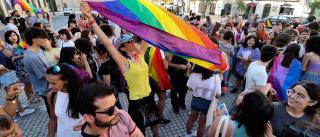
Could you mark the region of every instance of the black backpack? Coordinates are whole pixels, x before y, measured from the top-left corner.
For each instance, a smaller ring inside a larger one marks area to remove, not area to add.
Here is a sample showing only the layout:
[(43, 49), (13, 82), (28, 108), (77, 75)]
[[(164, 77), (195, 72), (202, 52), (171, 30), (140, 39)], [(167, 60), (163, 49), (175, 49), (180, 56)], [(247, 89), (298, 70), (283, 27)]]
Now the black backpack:
[(313, 124), (302, 121), (296, 121), (288, 124), (286, 124), (283, 135), (282, 137), (320, 137), (320, 130), (319, 126), (317, 126)]

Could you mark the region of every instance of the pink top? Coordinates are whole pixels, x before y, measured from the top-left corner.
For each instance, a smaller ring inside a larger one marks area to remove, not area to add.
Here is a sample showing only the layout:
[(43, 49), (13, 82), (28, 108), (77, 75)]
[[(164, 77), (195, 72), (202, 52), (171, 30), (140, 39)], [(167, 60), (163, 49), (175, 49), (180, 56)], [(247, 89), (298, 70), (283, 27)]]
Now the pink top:
[[(110, 127), (109, 132), (109, 137), (129, 137), (134, 131), (137, 127), (133, 120), (132, 120), (130, 116), (127, 112), (123, 110), (117, 109), (118, 115), (120, 120), (119, 121), (116, 125)], [(82, 137), (99, 137), (99, 135), (91, 135), (84, 132), (84, 130), (85, 126), (84, 126), (81, 133)]]

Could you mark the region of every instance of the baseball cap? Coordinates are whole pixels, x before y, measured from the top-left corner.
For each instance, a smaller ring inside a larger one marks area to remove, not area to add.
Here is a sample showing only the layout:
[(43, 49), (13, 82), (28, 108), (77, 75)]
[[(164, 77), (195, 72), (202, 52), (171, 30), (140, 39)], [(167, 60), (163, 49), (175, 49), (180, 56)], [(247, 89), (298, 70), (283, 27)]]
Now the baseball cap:
[(114, 45), (117, 49), (124, 43), (126, 43), (130, 41), (134, 38), (134, 35), (132, 34), (122, 34), (121, 36), (117, 38), (113, 44), (114, 44)]

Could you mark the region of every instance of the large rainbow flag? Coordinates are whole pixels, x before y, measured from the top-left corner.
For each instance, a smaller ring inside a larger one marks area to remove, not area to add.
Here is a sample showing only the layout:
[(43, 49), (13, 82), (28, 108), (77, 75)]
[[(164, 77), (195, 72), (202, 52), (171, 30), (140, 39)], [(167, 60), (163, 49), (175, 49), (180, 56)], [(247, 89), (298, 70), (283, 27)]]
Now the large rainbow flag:
[(154, 4), (147, 0), (85, 0), (95, 10), (123, 28), (140, 37), (152, 45), (157, 47), (165, 51), (167, 51), (184, 58), (191, 62), (212, 70), (219, 70), (223, 71), (226, 69), (226, 65), (222, 60), (221, 52), (218, 48), (206, 35), (196, 28), (162, 8)]
[(171, 89), (171, 86), (169, 76), (165, 67), (163, 61), (161, 54), (160, 49), (155, 47), (148, 47), (145, 54), (145, 60), (146, 62), (149, 66), (149, 75), (152, 79), (156, 81), (159, 87), (162, 91), (166, 90)]
[(13, 5), (19, 4), (23, 10), (33, 12), (31, 13), (40, 14), (42, 13), (42, 11), (38, 9), (31, 3), (29, 3), (25, 0), (14, 0), (12, 1)]
[(300, 61), (296, 59), (293, 59), (291, 64), (289, 68), (287, 68), (281, 65), (282, 61), (284, 57), (285, 56), (281, 55), (276, 58), (271, 70), (268, 80), (268, 81), (277, 92), (277, 98), (282, 101), (287, 100), (288, 98), (287, 94), (287, 90), (296, 83), (299, 82), (302, 74), (302, 66)]

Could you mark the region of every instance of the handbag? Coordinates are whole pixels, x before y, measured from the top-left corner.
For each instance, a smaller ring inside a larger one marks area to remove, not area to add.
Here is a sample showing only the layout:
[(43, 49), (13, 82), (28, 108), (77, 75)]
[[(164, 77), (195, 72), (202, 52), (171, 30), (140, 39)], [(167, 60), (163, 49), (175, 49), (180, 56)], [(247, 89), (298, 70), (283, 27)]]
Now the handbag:
[(214, 118), (213, 114), (216, 109), (217, 105), (218, 99), (215, 98), (215, 95), (219, 95), (221, 95), (221, 80), (219, 74), (214, 74), (214, 90), (215, 94), (213, 97), (213, 98), (209, 107), (208, 112), (206, 116), (206, 123), (205, 125), (206, 127), (211, 126), (212, 122), (213, 122)]
[(310, 123), (309, 123), (302, 121), (297, 121), (290, 123), (286, 124), (285, 128), (284, 129), (283, 136), (281, 137), (320, 137), (320, 128)]

